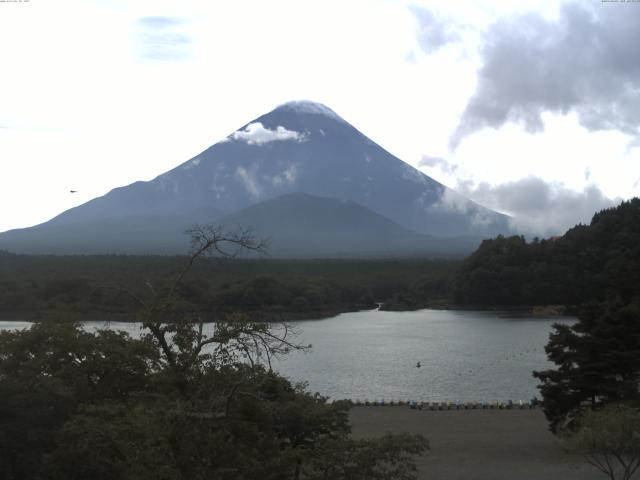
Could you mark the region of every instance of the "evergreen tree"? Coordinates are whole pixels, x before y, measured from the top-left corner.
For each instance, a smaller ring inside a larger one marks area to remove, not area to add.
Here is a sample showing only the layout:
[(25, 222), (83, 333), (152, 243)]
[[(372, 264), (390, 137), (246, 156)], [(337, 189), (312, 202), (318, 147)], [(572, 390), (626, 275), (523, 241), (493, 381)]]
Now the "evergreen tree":
[(627, 304), (618, 299), (599, 304), (592, 304), (584, 308), (577, 323), (571, 326), (556, 324), (545, 349), (549, 358), (557, 368), (533, 373), (543, 383), (539, 386), (544, 402), (544, 411), (553, 433), (572, 425), (585, 409), (594, 408), (613, 402), (638, 402), (640, 398), (638, 389), (640, 377), (640, 306), (638, 302)]
[(464, 261), (456, 276), (454, 297), (456, 302), (461, 304), (480, 305), (526, 306), (559, 304), (577, 306), (590, 301), (603, 301), (613, 293), (629, 303), (637, 293), (640, 282), (640, 198), (634, 198), (613, 208), (596, 213), (588, 226), (578, 225), (569, 230), (562, 236), (528, 243), (521, 236), (501, 237), (484, 241), (476, 251)]

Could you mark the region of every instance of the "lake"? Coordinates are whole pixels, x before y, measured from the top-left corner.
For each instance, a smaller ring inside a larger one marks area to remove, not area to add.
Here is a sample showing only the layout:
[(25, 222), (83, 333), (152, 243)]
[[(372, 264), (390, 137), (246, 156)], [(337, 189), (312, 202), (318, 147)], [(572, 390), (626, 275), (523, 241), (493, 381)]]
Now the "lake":
[[(422, 310), (410, 312), (386, 312), (374, 310), (346, 313), (328, 319), (293, 322), (297, 330), (299, 343), (313, 345), (309, 352), (294, 352), (274, 363), (274, 368), (294, 381), (308, 380), (310, 390), (337, 399), (443, 401), (485, 401), (528, 400), (538, 393), (532, 371), (550, 367), (544, 351), (553, 322), (572, 323), (575, 319), (564, 317), (536, 317), (497, 312)], [(124, 329), (136, 337), (139, 332), (139, 325), (111, 321), (110, 328)], [(27, 327), (28, 322), (0, 322), (0, 329)], [(85, 322), (89, 330), (104, 327), (104, 322)]]

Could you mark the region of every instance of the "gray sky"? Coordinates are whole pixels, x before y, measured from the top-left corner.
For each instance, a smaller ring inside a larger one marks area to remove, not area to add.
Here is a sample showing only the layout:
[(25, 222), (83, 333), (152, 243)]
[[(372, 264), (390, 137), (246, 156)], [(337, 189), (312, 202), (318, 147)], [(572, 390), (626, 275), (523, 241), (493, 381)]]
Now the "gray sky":
[(441, 182), (487, 206), (515, 215), (515, 224), (526, 233), (555, 234), (580, 221), (588, 222), (593, 212), (640, 192), (640, 22), (640, 2), (618, 1), (409, 1), (360, 0), (340, 1), (243, 1), (137, 0), (31, 0), (27, 2), (0, 2), (0, 203), (0, 231), (42, 222), (62, 211), (136, 180), (148, 180), (188, 159), (256, 117), (289, 100), (306, 99), (324, 103), (386, 149)]

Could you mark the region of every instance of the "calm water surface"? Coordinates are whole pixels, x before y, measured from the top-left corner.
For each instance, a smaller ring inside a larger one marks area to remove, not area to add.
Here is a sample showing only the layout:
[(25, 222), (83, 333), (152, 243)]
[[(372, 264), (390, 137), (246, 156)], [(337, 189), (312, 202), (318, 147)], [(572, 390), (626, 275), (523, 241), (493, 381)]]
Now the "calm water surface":
[[(460, 401), (526, 400), (537, 394), (536, 381), (530, 372), (549, 367), (544, 350), (552, 324), (560, 319), (509, 315), (492, 312), (423, 310), (412, 312), (385, 312), (375, 311), (348, 313), (320, 321), (297, 322), (302, 343), (312, 343), (313, 347), (309, 353), (293, 353), (277, 364), (280, 371), (293, 379), (308, 379), (310, 389), (335, 398), (368, 399), (407, 399), (430, 401), (456, 400)], [(571, 323), (576, 320), (563, 318), (561, 322)]]
[[(520, 316), (490, 312), (422, 310), (411, 312), (366, 311), (342, 314), (329, 319), (295, 322), (299, 343), (313, 345), (309, 352), (295, 352), (274, 363), (274, 368), (294, 381), (308, 380), (309, 390), (334, 398), (441, 401), (445, 400), (460, 401), (526, 400), (537, 394), (536, 383), (530, 372), (550, 366), (543, 351), (553, 322), (570, 323), (575, 319)], [(105, 327), (125, 330), (136, 337), (139, 332), (139, 325), (119, 322), (85, 322), (89, 330)], [(0, 322), (0, 329), (28, 327), (27, 322)]]

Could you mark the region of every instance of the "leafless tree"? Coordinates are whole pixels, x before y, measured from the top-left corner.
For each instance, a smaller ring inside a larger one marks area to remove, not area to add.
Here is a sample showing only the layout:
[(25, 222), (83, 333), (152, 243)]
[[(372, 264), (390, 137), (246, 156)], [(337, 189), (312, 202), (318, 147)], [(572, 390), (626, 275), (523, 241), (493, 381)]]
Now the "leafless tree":
[(566, 442), (570, 450), (581, 455), (592, 465), (613, 480), (630, 480), (640, 466), (640, 409), (630, 407), (622, 405), (610, 405), (599, 410), (587, 412), (580, 421), (579, 429), (575, 432), (566, 435)]
[(263, 361), (270, 370), (273, 356), (307, 348), (293, 342), (293, 328), (286, 323), (274, 324), (252, 321), (244, 314), (234, 314), (209, 326), (205, 332), (205, 322), (198, 312), (185, 312), (180, 297), (179, 288), (197, 261), (202, 257), (211, 256), (234, 258), (245, 252), (264, 254), (268, 246), (268, 242), (256, 238), (249, 229), (227, 230), (221, 226), (205, 226), (197, 225), (186, 232), (191, 236), (191, 249), (188, 259), (167, 287), (161, 289), (153, 286), (150, 281), (146, 281), (147, 295), (140, 295), (130, 290), (126, 291), (136, 302), (140, 309), (139, 315), (142, 322), (143, 338), (159, 347), (165, 363), (181, 378), (211, 365), (225, 365), (244, 359), (253, 366)]

